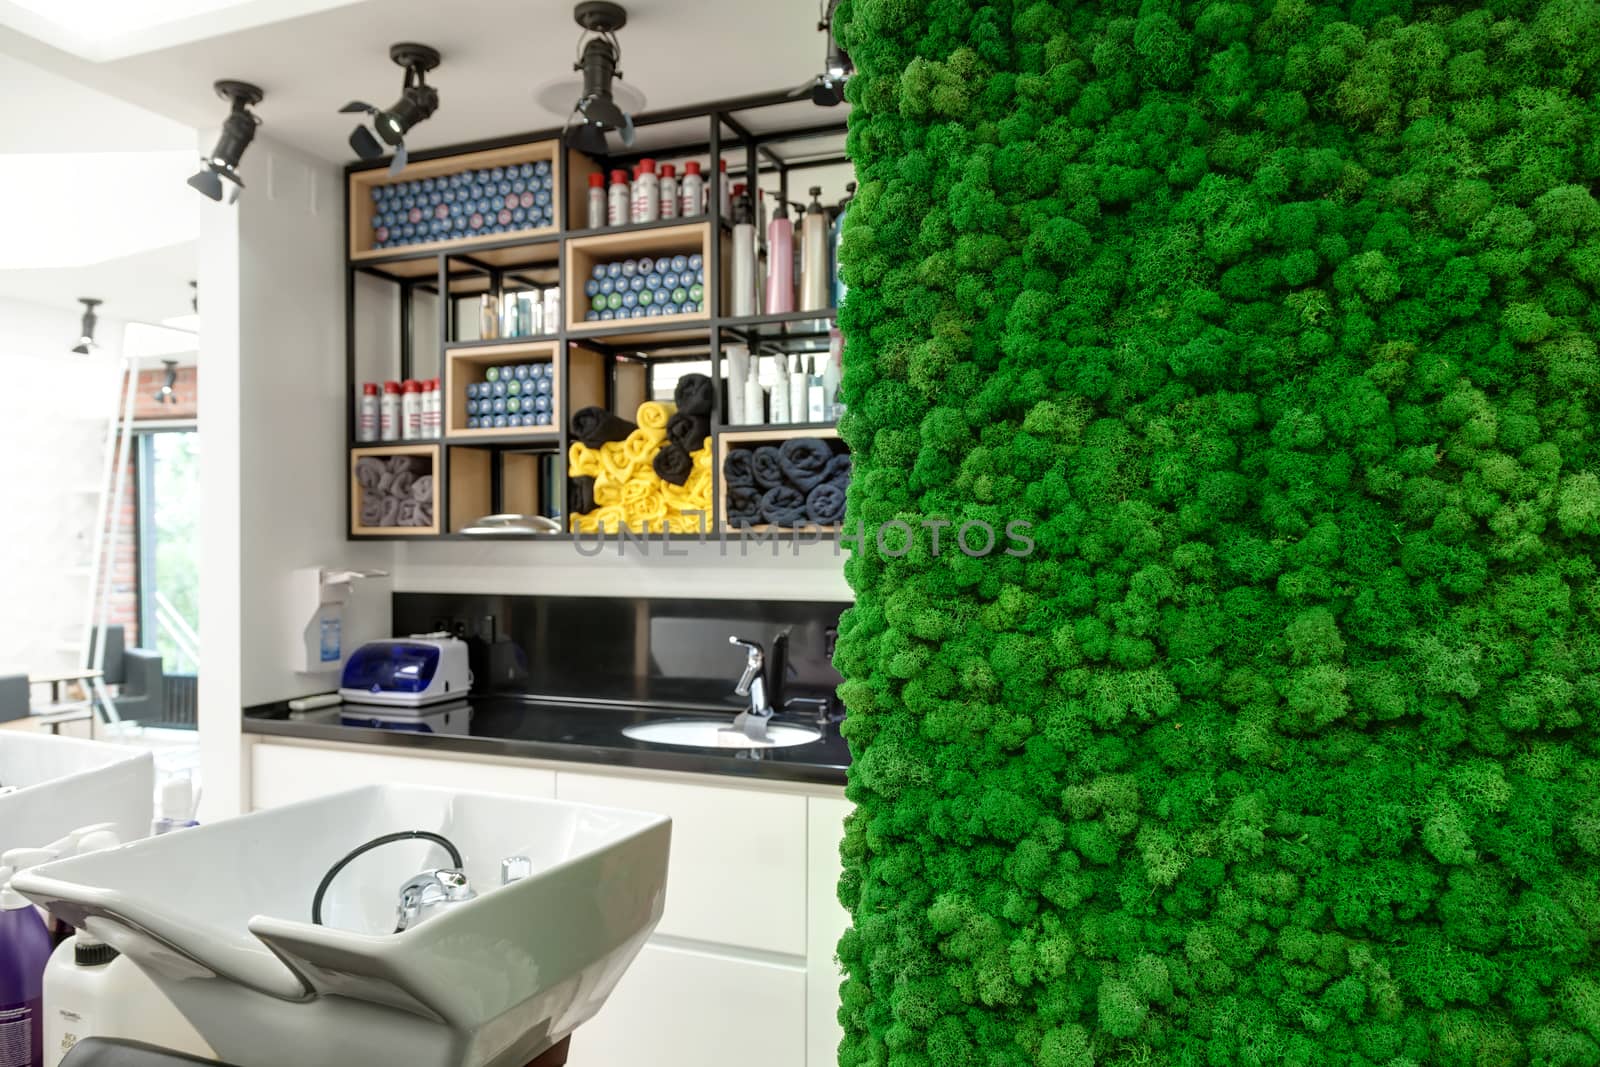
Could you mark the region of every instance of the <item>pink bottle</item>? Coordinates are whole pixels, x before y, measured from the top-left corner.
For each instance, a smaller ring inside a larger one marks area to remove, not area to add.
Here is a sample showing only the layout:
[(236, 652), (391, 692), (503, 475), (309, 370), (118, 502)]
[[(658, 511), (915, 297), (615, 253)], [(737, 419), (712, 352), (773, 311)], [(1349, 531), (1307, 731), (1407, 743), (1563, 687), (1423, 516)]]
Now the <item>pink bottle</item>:
[(768, 249), (765, 301), (765, 314), (779, 314), (793, 311), (795, 298), (793, 228), (783, 201), (779, 199), (768, 227)]

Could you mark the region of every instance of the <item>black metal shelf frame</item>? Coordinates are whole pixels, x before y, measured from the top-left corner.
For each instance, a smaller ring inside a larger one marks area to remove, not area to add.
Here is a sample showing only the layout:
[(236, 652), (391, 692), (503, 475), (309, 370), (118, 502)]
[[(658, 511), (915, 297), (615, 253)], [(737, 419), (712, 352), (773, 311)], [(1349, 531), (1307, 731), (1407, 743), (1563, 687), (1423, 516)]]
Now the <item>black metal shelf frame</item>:
[[(722, 235), (731, 230), (731, 220), (723, 217), (715, 185), (721, 175), (714, 161), (706, 177), (712, 188), (707, 215), (617, 227), (569, 229), (564, 225), (571, 217), (570, 182), (564, 178), (556, 192), (557, 231), (476, 244), (458, 251), (445, 247), (415, 254), (402, 249), (353, 261), (346, 248), (345, 312), (347, 449), (367, 446), (355, 441), (356, 337), (357, 276), (363, 274), (399, 285), (400, 340), (399, 371), (402, 379), (413, 376), (414, 295), (422, 292), (438, 298), (438, 346), (441, 374), (450, 351), (522, 343), (556, 342), (556, 358), (566, 361), (569, 343), (578, 343), (615, 359), (645, 364), (647, 395), (655, 364), (707, 360), (720, 398), (724, 341), (749, 344), (753, 352), (776, 350), (777, 342), (814, 342), (828, 338), (827, 326), (803, 327), (833, 320), (835, 309), (736, 318), (723, 315), (724, 260)], [(500, 295), (509, 283), (530, 284), (529, 272), (554, 270), (567, 298), (567, 241), (578, 237), (652, 231), (692, 221), (711, 222), (709, 316), (678, 325), (669, 318), (569, 333), (564, 313), (553, 332), (523, 337), (456, 342), (457, 310), (453, 293), (459, 283), (488, 276), (487, 292)], [(833, 152), (786, 161), (772, 147), (837, 136), (848, 130), (844, 118), (765, 133), (754, 132), (738, 115), (796, 103), (788, 93), (780, 91), (652, 112), (635, 117), (636, 128), (702, 118), (708, 123), (706, 141), (655, 147), (648, 152), (614, 152), (600, 161), (608, 169), (651, 155), (707, 156), (713, 161), (742, 148), (742, 168), (731, 159), (728, 178), (778, 174), (780, 197), (787, 200), (790, 173), (849, 163), (848, 157)], [(449, 501), (450, 453), (457, 448), (556, 453), (557, 501), (565, 500), (566, 466), (561, 460), (569, 449), (570, 374), (561, 376), (560, 421), (555, 433), (468, 439), (443, 437), (425, 442), (438, 444), (439, 536), (356, 535), (347, 530), (348, 538), (363, 541), (573, 541), (574, 534), (483, 537), (453, 533)], [(561, 137), (561, 129), (552, 128), (414, 153), (410, 159), (420, 162)], [(744, 538), (746, 531), (714, 529), (705, 534), (633, 534), (649, 543)], [(481, 257), (523, 248), (539, 258), (509, 266), (492, 265)], [(347, 165), (344, 176), (387, 166), (386, 159)], [(712, 466), (714, 514), (720, 514), (721, 472)], [(628, 338), (646, 332), (673, 332), (676, 338), (639, 342)], [(346, 180), (343, 232), (349, 233), (351, 207)], [(713, 433), (754, 428), (723, 425), (714, 412)], [(499, 500), (499, 463), (492, 465), (493, 498)], [(613, 396), (614, 372), (606, 375), (607, 401)], [(346, 516), (354, 489), (346, 478)], [(566, 160), (578, 152), (562, 147)]]

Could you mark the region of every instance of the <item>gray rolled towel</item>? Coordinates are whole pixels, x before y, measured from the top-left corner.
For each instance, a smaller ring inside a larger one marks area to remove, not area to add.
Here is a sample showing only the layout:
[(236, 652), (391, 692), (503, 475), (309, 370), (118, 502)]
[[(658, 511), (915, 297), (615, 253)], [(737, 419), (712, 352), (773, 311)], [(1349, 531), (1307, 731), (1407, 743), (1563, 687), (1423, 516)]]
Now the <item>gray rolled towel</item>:
[(847, 452), (835, 455), (830, 459), (823, 472), (823, 481), (828, 482), (841, 480), (847, 484), (851, 476), (853, 468), (851, 455)]
[(363, 490), (361, 499), (359, 519), (362, 526), (369, 527), (381, 526), (384, 510), (384, 499), (383, 495), (374, 491)]
[(388, 461), (388, 467), (390, 471), (396, 474), (413, 471), (415, 461), (414, 457), (402, 455), (390, 457)]
[(846, 480), (824, 482), (816, 486), (807, 494), (805, 508), (806, 514), (810, 521), (819, 525), (830, 526), (841, 524), (844, 516), (846, 501)]
[(374, 487), (374, 491), (381, 495), (388, 495), (395, 479), (397, 475), (385, 466), (380, 475), (378, 481)]
[(760, 506), (760, 516), (763, 521), (779, 526), (790, 527), (802, 525), (806, 517), (806, 495), (799, 490), (789, 485), (781, 485), (767, 490), (761, 497)]
[(397, 516), (397, 525), (403, 527), (415, 527), (419, 525), (418, 518), (420, 506), (417, 501), (407, 498), (399, 501)]
[(387, 527), (397, 526), (401, 501), (397, 497), (385, 495), (382, 500), (382, 514), (380, 520), (376, 525)]
[(395, 474), (389, 489), (390, 494), (403, 500), (407, 500), (411, 498), (412, 489), (417, 477), (409, 470)]
[(754, 450), (752, 457), (752, 471), (756, 485), (763, 490), (776, 488), (785, 484), (785, 477), (778, 448), (771, 446), (760, 446)]
[(801, 437), (785, 441), (779, 448), (779, 463), (786, 481), (806, 494), (825, 479), (825, 471), (834, 455), (830, 443), (814, 437)]
[(431, 527), (434, 523), (434, 510), (431, 502), (420, 503), (418, 513), (418, 525), (422, 527)]
[(753, 451), (747, 449), (734, 448), (729, 450), (723, 464), (724, 481), (731, 487), (743, 487), (754, 488), (756, 481), (752, 466)]
[(387, 470), (387, 465), (384, 460), (373, 456), (365, 456), (358, 459), (356, 466), (356, 478), (358, 483), (363, 489), (372, 490), (377, 489), (382, 476)]
[(433, 497), (433, 475), (424, 475), (415, 479), (411, 487), (411, 495), (420, 503), (431, 505)]

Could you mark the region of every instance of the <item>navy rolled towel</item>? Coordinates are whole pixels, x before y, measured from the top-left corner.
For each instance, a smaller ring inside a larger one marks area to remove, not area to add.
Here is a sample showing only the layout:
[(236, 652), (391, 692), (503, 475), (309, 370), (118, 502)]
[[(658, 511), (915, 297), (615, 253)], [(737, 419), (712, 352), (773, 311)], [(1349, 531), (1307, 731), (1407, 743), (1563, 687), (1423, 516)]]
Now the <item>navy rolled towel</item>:
[(686, 414), (680, 410), (669, 419), (666, 430), (668, 438), (686, 451), (692, 453), (701, 449), (710, 433), (710, 419), (703, 415)]
[(852, 473), (852, 456), (848, 453), (841, 453), (830, 459), (823, 473), (823, 481), (827, 482), (838, 481), (848, 483)]
[(806, 497), (806, 514), (810, 521), (819, 525), (829, 526), (838, 525), (843, 521), (846, 502), (846, 494), (845, 483), (841, 481), (828, 481), (817, 485)]
[(752, 458), (752, 468), (755, 484), (764, 490), (778, 487), (785, 484), (785, 478), (778, 447), (762, 446), (754, 450)]
[(731, 449), (724, 460), (723, 469), (724, 479), (730, 487), (744, 487), (753, 488), (756, 483), (752, 466), (753, 454), (750, 449)]
[(694, 462), (690, 454), (675, 443), (668, 442), (656, 454), (652, 462), (653, 469), (662, 479), (674, 485), (681, 486), (687, 482), (693, 471)]
[(573, 476), (568, 479), (568, 515), (585, 514), (595, 509), (594, 491), (596, 479), (591, 476)]
[(829, 443), (814, 437), (801, 437), (785, 441), (779, 449), (779, 462), (784, 478), (803, 493), (809, 492), (825, 479), (825, 471), (833, 456), (833, 449)]
[(608, 442), (623, 440), (637, 428), (635, 424), (619, 417), (600, 407), (591, 406), (580, 409), (573, 414), (570, 426), (571, 434), (588, 447), (596, 450)]
[(751, 485), (730, 485), (727, 490), (726, 501), (727, 521), (733, 526), (750, 526), (760, 521), (762, 493)]
[(679, 379), (675, 389), (674, 400), (677, 410), (681, 414), (709, 418), (713, 408), (714, 393), (712, 380), (708, 376), (700, 374), (688, 374)]
[(801, 525), (806, 519), (806, 495), (799, 490), (789, 485), (781, 485), (767, 490), (761, 498), (760, 511), (762, 520), (780, 526), (791, 527)]

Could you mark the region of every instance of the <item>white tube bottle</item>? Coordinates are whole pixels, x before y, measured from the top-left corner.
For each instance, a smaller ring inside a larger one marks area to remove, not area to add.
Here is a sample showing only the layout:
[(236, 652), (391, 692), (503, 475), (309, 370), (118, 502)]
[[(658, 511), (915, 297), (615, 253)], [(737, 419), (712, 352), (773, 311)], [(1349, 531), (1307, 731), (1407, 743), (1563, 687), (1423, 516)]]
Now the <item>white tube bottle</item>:
[(632, 206), (632, 222), (650, 222), (659, 220), (660, 204), (660, 188), (654, 159), (647, 158), (640, 161), (638, 173), (633, 185)]
[(750, 203), (747, 197), (741, 195), (735, 200), (732, 255), (730, 275), (730, 312), (736, 318), (756, 315), (756, 232)]
[(725, 349), (726, 365), (726, 376), (727, 420), (730, 425), (739, 425), (744, 423), (744, 390), (749, 371), (750, 355), (748, 347), (742, 344), (731, 344)]
[(761, 425), (765, 420), (765, 400), (764, 391), (759, 380), (760, 356), (752, 356), (749, 361), (749, 370), (744, 392), (744, 423), (748, 425)]
[(662, 166), (659, 182), (659, 218), (664, 220), (677, 218), (679, 214), (679, 189), (674, 167), (671, 163)]
[(384, 381), (380, 409), (380, 440), (387, 442), (401, 440), (401, 384), (397, 381)]
[(792, 421), (790, 393), (790, 378), (783, 365), (783, 357), (779, 356), (777, 360), (777, 373), (772, 387), (770, 399), (770, 422), (774, 424), (783, 424)]
[(689, 161), (685, 166), (685, 171), (680, 187), (680, 217), (696, 217), (704, 214), (704, 182), (698, 161)]
[(808, 378), (801, 364), (801, 358), (797, 355), (790, 357), (791, 363), (787, 371), (789, 379), (789, 390), (791, 401), (791, 417), (793, 422), (803, 424), (809, 422), (808, 415), (807, 399), (809, 383)]

